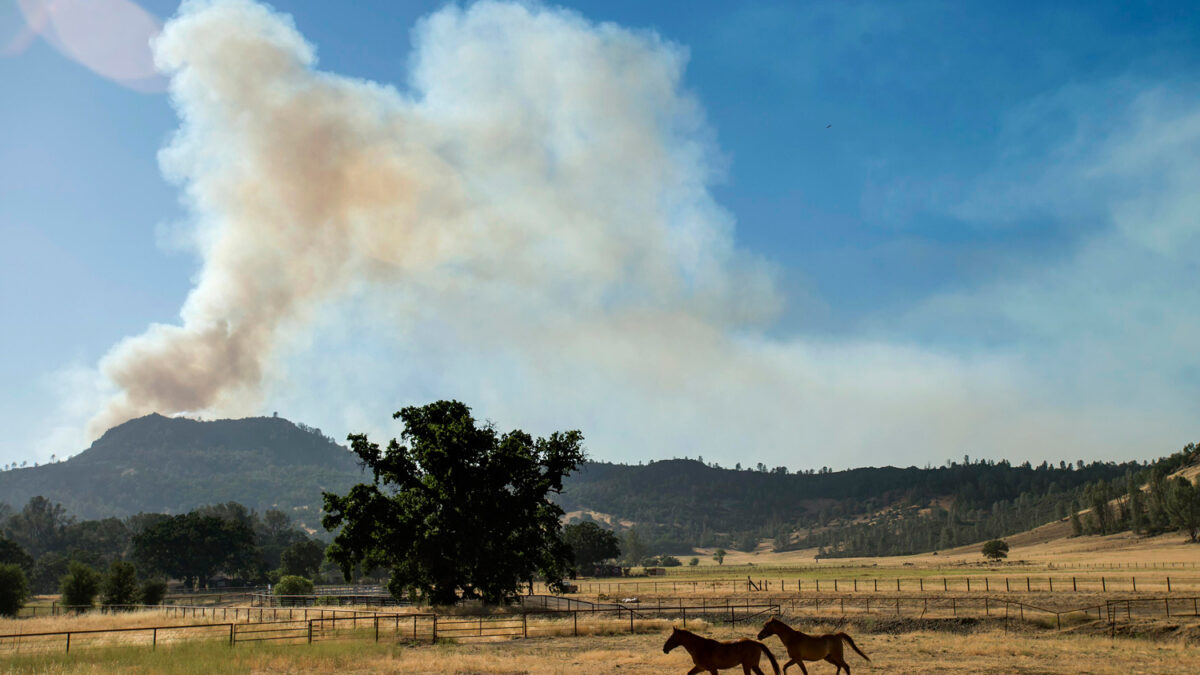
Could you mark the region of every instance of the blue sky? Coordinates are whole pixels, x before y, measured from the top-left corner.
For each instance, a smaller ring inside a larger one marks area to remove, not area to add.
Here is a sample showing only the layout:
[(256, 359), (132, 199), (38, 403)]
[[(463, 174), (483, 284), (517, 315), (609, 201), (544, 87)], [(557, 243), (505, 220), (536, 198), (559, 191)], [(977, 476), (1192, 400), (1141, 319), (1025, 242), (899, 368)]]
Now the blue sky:
[[(596, 457), (623, 460), (700, 454), (730, 464), (749, 456), (798, 468), (898, 462), (923, 464), (960, 456), (1152, 458), (1194, 439), (1200, 363), (1196, 356), (1198, 219), (1192, 179), (1200, 175), (1200, 19), (1189, 3), (721, 3), (569, 2), (531, 6), (533, 12), (567, 9), (591, 32), (608, 22), (686, 57), (678, 94), (701, 108), (707, 194), (729, 221), (732, 245), (768, 272), (779, 307), (768, 319), (720, 325), (721, 337), (759, 352), (801, 350), (810, 361), (786, 360), (796, 382), (763, 386), (775, 404), (818, 380), (831, 400), (848, 386), (845, 408), (806, 413), (799, 395), (795, 420), (733, 414), (715, 435), (701, 428), (718, 399), (691, 403), (690, 384), (629, 398), (663, 407), (622, 420), (620, 406), (596, 403), (557, 374), (543, 378), (515, 343), (470, 343), (469, 367), (412, 334), (395, 344), (330, 328), (347, 320), (368, 327), (379, 298), (358, 296), (283, 337), (271, 357), (273, 384), (251, 402), (224, 403), (208, 415), (281, 413), (341, 436), (364, 425), (387, 434), (386, 412), (434, 396), (457, 395), (503, 426), (582, 426)], [(0, 312), (8, 329), (0, 333), (1, 462), (43, 460), (83, 449), (78, 431), (96, 411), (91, 389), (97, 364), (117, 343), (154, 323), (173, 324), (205, 263), (188, 238), (201, 218), (160, 168), (159, 154), (181, 124), (167, 93), (137, 91), (102, 76), (38, 37), (0, 55), (0, 241)], [(423, 88), (414, 82), (414, 25), (445, 2), (274, 2), (316, 52), (318, 70), (344, 78), (378, 82), (420, 99)], [(823, 432), (781, 448), (782, 434), (759, 435), (761, 424), (857, 426), (861, 418), (878, 420), (872, 433)], [(617, 378), (593, 382), (590, 355), (564, 348), (563, 359), (601, 400), (642, 385)], [(286, 384), (345, 392), (362, 368), (378, 374), (360, 400), (335, 406), (288, 390)], [(29, 1), (0, 3), (0, 41), (13, 45), (27, 29)], [(931, 421), (957, 416), (964, 428), (923, 436)], [(913, 399), (881, 387), (906, 388), (913, 371), (928, 373)], [(176, 13), (175, 3), (146, 1), (141, 7), (164, 21)], [(659, 435), (643, 433), (665, 414), (685, 429)], [(565, 387), (573, 392), (571, 406), (553, 407)], [(741, 422), (755, 429), (742, 436), (727, 430)], [(707, 369), (701, 355), (686, 367)], [(728, 448), (740, 436), (752, 447)]]

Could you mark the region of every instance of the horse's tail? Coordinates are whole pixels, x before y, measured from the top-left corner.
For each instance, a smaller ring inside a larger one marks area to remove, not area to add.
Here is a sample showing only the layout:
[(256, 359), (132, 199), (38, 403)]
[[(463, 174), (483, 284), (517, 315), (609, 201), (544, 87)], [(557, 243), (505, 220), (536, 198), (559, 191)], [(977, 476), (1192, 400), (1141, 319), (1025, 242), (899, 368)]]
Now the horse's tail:
[(863, 658), (870, 661), (869, 657), (859, 649), (850, 636), (843, 632), (839, 632), (836, 636), (842, 639), (851, 646), (851, 648)]
[(765, 644), (756, 641), (755, 643), (760, 647), (768, 659), (773, 669), (774, 675), (780, 675), (780, 670), (776, 659), (771, 651)]

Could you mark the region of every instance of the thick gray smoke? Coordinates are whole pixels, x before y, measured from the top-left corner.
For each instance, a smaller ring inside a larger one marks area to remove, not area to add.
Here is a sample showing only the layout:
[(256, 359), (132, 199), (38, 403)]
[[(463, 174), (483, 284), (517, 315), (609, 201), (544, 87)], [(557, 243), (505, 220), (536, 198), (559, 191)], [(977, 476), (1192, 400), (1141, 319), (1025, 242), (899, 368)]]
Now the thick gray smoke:
[[(187, 2), (157, 40), (156, 53), (183, 124), (160, 158), (166, 174), (184, 188), (203, 265), (177, 325), (156, 325), (114, 347), (100, 367), (118, 392), (89, 424), (91, 434), (147, 412), (231, 415), (258, 413), (275, 382), (299, 391), (309, 385), (284, 353), (302, 353), (314, 327), (345, 318), (375, 346), (393, 341), (407, 359), (355, 364), (360, 342), (343, 340), (348, 349), (308, 355), (366, 375), (310, 397), (347, 423), (346, 406), (378, 398), (370, 373), (418, 373), (410, 390), (459, 395), (503, 423), (548, 428), (580, 426), (609, 457), (704, 453), (731, 463), (739, 456), (808, 465), (922, 461), (931, 454), (1036, 454), (1051, 446), (1121, 448), (1154, 420), (1143, 411), (1106, 410), (1105, 426), (1085, 423), (1094, 411), (1035, 401), (1016, 361), (1003, 353), (959, 358), (894, 343), (771, 339), (763, 332), (782, 305), (769, 266), (734, 246), (732, 218), (709, 195), (721, 161), (699, 105), (680, 84), (687, 53), (656, 36), (533, 5), (490, 2), (442, 9), (415, 28), (410, 80), (403, 90), (317, 71), (314, 52), (287, 18), (248, 0)], [(355, 301), (373, 309), (365, 317), (343, 309)], [(385, 399), (381, 413), (405, 402)]]

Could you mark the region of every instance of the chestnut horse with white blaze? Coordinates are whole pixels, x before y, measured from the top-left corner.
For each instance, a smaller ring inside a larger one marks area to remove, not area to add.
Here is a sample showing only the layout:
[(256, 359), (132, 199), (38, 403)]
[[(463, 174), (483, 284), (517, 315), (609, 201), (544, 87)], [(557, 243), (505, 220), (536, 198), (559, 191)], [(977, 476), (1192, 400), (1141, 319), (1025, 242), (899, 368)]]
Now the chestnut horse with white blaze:
[(811, 636), (792, 628), (775, 617), (766, 622), (758, 635), (759, 640), (773, 634), (779, 637), (791, 659), (782, 666), (785, 673), (788, 666), (794, 664), (798, 665), (804, 675), (809, 675), (802, 661), (813, 661), (824, 660), (836, 666), (836, 675), (844, 668), (846, 675), (850, 675), (850, 667), (846, 662), (843, 655), (843, 641), (848, 644), (863, 658), (870, 661), (869, 657), (859, 649), (849, 635), (843, 632), (818, 636)]
[(664, 653), (668, 653), (677, 646), (683, 646), (695, 664), (687, 675), (696, 675), (707, 671), (712, 675), (717, 675), (719, 669), (731, 668), (741, 665), (744, 675), (756, 674), (765, 675), (759, 667), (759, 659), (764, 653), (772, 665), (774, 675), (781, 675), (777, 661), (769, 649), (760, 642), (748, 639), (724, 642), (706, 638), (686, 630), (673, 628), (672, 633), (663, 646)]

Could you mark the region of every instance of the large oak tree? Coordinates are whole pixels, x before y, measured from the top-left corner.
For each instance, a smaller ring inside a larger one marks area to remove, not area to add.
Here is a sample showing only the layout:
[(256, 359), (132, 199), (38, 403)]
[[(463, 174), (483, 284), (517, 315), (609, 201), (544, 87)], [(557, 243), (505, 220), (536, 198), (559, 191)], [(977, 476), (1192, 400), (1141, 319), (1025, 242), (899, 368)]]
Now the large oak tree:
[(325, 492), (325, 528), (340, 529), (326, 556), (339, 565), (348, 580), (353, 569), (382, 567), (391, 571), (390, 591), (397, 599), (414, 592), (433, 604), (451, 604), (461, 597), (499, 603), (516, 597), (522, 584), (540, 574), (552, 587), (559, 586), (571, 563), (571, 551), (561, 538), (561, 509), (547, 497), (562, 490), (563, 478), (584, 460), (579, 431), (556, 432), (548, 438), (534, 438), (519, 429), (500, 435), (490, 423), (477, 426), (468, 406), (456, 401), (440, 401), (419, 407), (407, 407), (393, 416), (404, 421), (403, 444), (393, 438), (384, 450), (363, 435), (349, 435), (352, 450), (373, 473), (374, 483), (356, 485), (344, 496)]

